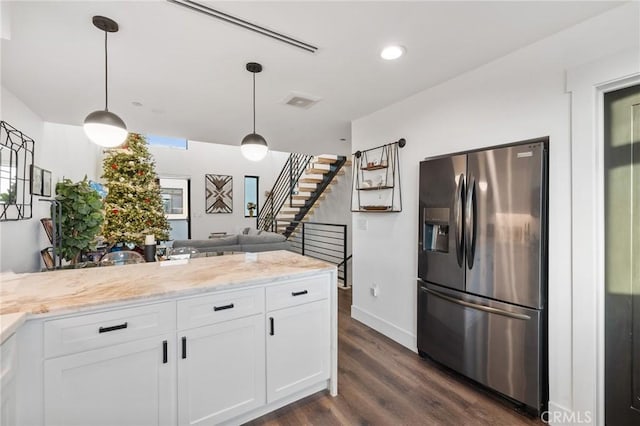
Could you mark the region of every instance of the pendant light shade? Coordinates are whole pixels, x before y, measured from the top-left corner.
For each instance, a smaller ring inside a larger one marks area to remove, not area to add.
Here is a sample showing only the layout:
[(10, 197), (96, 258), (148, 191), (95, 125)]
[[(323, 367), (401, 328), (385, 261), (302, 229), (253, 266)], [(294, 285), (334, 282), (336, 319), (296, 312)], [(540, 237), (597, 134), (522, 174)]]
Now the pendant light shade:
[(105, 106), (104, 110), (98, 110), (91, 113), (85, 118), (83, 127), (86, 135), (93, 142), (102, 147), (113, 148), (120, 146), (127, 140), (128, 133), (125, 122), (118, 116), (108, 110), (108, 60), (107, 37), (108, 32), (118, 32), (118, 24), (114, 21), (108, 18), (100, 16), (94, 16), (92, 20), (94, 25), (105, 33)]
[(85, 119), (83, 128), (88, 138), (93, 142), (103, 147), (112, 148), (117, 147), (123, 144), (127, 138), (128, 134), (125, 124), (122, 119), (115, 114), (105, 110), (98, 110), (89, 114)]
[(263, 136), (260, 135), (255, 132), (255, 74), (262, 71), (262, 66), (258, 63), (251, 62), (246, 64), (246, 69), (253, 74), (253, 132), (244, 137), (241, 143), (241, 154), (247, 159), (251, 161), (260, 161), (265, 158), (268, 151), (268, 146), (266, 141)]
[(244, 137), (241, 144), (241, 152), (244, 157), (252, 161), (259, 161), (263, 159), (266, 155), (268, 151), (268, 147), (266, 142), (264, 138), (260, 135), (255, 133), (251, 133)]

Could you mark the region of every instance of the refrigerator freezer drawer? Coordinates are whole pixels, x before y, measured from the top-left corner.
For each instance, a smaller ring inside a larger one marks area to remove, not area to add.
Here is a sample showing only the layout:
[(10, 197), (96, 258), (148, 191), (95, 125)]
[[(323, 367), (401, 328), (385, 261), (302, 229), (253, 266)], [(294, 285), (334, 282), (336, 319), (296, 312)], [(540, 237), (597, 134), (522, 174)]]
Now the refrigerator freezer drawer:
[(541, 407), (544, 393), (540, 370), (543, 353), (541, 349), (541, 312), (467, 295), (437, 286), (418, 282), (418, 349), (435, 360), (482, 384), (487, 386), (538, 411)]

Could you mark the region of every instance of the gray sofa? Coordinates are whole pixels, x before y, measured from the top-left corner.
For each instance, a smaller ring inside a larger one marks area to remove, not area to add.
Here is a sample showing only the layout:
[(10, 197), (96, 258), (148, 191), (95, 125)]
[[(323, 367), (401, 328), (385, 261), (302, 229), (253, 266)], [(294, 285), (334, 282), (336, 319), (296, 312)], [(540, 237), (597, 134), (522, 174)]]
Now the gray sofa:
[(289, 250), (291, 247), (285, 236), (281, 234), (263, 231), (258, 235), (231, 235), (222, 237), (199, 240), (174, 240), (173, 244), (173, 248), (188, 247), (193, 247), (202, 253), (231, 251), (238, 252), (258, 252), (278, 250)]

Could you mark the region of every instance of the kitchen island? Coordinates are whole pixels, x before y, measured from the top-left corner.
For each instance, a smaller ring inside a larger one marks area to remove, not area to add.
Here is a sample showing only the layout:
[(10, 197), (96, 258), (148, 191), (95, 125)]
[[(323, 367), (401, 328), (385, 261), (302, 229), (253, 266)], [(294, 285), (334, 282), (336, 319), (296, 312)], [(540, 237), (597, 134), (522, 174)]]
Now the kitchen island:
[[(334, 265), (285, 251), (191, 259), (186, 262), (168, 262), (27, 274), (0, 283), (0, 320), (4, 331), (2, 349), (13, 356), (3, 357), (12, 373), (2, 380), (3, 424), (54, 425), (129, 425), (191, 425), (238, 424), (259, 416), (323, 389), (337, 395), (337, 340), (336, 269)], [(19, 321), (12, 327), (6, 326), (8, 319)]]

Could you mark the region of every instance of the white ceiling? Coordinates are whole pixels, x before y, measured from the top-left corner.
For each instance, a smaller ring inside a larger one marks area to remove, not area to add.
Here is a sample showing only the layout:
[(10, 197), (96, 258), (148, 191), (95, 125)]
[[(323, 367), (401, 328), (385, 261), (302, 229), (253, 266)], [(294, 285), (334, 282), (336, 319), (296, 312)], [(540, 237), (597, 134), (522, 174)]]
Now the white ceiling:
[[(181, 137), (201, 141), (238, 145), (243, 136), (251, 131), (251, 74), (244, 69), (246, 61), (262, 62), (265, 70), (256, 77), (257, 117), (256, 131), (264, 136), (272, 149), (281, 151), (349, 153), (350, 149), (350, 121), (414, 94), (620, 4), (615, 2), (570, 1), (566, 2), (394, 2), (203, 2), (207, 5), (320, 47), (318, 53), (312, 54), (164, 1), (119, 1), (25, 2), (3, 3), (3, 13), (10, 17), (10, 39), (2, 39), (2, 84), (20, 98), (46, 121), (81, 125), (88, 112), (103, 108), (103, 34), (91, 24), (92, 15), (104, 15), (118, 21), (121, 31), (109, 36), (110, 110), (122, 116), (131, 131)], [(282, 103), (292, 91), (307, 94), (323, 99), (310, 109), (297, 109)], [(407, 55), (392, 63), (379, 58), (379, 49), (390, 42), (406, 45)]]

